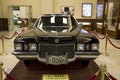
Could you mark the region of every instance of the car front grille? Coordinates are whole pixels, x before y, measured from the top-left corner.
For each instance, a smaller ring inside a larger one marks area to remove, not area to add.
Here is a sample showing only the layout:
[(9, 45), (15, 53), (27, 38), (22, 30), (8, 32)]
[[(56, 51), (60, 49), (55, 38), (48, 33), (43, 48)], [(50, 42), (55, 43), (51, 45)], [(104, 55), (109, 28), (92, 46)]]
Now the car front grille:
[(66, 44), (64, 43), (74, 43), (75, 42), (75, 38), (72, 36), (60, 36), (54, 37), (44, 36), (42, 37), (43, 36), (37, 38), (37, 40), (38, 42), (43, 43), (49, 44), (50, 43), (58, 43), (58, 44), (62, 43)]
[(55, 56), (59, 56), (68, 54), (68, 58), (73, 58), (74, 56), (75, 47), (74, 43), (64, 44), (47, 44), (39, 43), (39, 57), (42, 58), (46, 58), (46, 54), (49, 55)]

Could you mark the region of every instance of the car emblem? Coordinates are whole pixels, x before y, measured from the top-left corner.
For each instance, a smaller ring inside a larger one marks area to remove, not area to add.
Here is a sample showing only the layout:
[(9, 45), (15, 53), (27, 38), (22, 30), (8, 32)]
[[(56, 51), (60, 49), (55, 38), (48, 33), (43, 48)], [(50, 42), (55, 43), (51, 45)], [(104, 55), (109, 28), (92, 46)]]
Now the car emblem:
[(59, 39), (55, 39), (55, 43), (59, 43)]

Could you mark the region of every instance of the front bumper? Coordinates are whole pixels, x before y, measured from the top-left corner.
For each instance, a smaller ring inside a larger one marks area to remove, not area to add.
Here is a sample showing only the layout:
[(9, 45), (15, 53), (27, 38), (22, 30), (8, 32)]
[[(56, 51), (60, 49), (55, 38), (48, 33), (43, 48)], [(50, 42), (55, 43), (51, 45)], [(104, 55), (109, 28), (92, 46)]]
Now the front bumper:
[(78, 51), (75, 52), (76, 58), (77, 59), (94, 59), (98, 57), (101, 53), (99, 52), (76, 52)]
[[(40, 60), (38, 61), (42, 62), (46, 63), (46, 58), (40, 58), (38, 54), (38, 52), (13, 52), (13, 56), (14, 54), (18, 59), (29, 60)], [(94, 59), (98, 57), (99, 54), (100, 56), (100, 52), (77, 52), (76, 50), (75, 55), (73, 58), (68, 58), (67, 61), (68, 63), (71, 62), (75, 61), (76, 59), (80, 59), (83, 60), (81, 59), (87, 60)]]

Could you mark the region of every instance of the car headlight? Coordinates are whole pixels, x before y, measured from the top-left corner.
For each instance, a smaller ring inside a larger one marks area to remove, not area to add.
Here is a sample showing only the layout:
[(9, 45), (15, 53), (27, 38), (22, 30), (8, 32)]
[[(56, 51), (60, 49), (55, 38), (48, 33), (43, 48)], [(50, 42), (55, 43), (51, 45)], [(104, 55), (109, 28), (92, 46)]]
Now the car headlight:
[(15, 46), (15, 50), (17, 51), (21, 51), (22, 49), (22, 44), (20, 43), (16, 43)]
[(37, 44), (35, 43), (31, 43), (27, 46), (29, 46), (29, 51), (37, 51)]
[(98, 51), (99, 45), (95, 43), (94, 42), (91, 46), (91, 50), (94, 51)]
[(77, 45), (77, 50), (80, 51), (84, 51), (85, 49), (85, 44), (80, 43), (78, 44)]

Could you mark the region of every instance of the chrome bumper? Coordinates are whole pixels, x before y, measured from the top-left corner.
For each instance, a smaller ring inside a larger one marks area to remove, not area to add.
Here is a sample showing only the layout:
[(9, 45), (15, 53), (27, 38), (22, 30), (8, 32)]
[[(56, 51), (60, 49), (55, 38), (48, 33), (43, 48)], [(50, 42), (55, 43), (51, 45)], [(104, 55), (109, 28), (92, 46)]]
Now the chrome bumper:
[[(14, 55), (19, 59), (29, 59), (27, 60), (32, 59), (38, 59), (39, 61), (46, 62), (46, 58), (41, 58), (38, 56), (38, 52), (28, 52), (30, 53), (26, 52), (15, 52), (11, 53)], [(72, 58), (68, 59), (68, 62), (71, 62), (77, 59), (94, 59), (98, 57), (99, 54), (100, 56), (100, 52), (75, 52), (75, 56)]]
[(38, 52), (13, 52), (12, 54), (14, 55), (19, 59), (27, 60), (32, 59), (37, 59)]
[(98, 57), (101, 53), (99, 52), (77, 52), (76, 50), (75, 55), (76, 53), (76, 58), (79, 59), (94, 59)]

